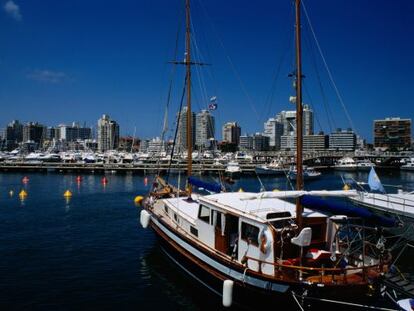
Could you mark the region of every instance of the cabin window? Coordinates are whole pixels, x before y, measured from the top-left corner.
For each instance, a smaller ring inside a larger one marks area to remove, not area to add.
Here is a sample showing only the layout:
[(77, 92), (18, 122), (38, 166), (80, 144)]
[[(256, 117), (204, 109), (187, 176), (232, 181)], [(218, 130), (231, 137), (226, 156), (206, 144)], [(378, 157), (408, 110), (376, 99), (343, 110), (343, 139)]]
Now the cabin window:
[(257, 246), (259, 245), (258, 240), (259, 231), (260, 231), (258, 227), (254, 226), (244, 222), (242, 222), (241, 227), (241, 239), (254, 245)]
[(206, 207), (207, 206), (200, 205), (198, 218), (208, 223), (209, 225), (210, 221), (210, 208)]
[(166, 214), (168, 214), (169, 211), (167, 206), (165, 205), (164, 204), (164, 209)]
[(291, 213), (289, 212), (272, 212), (274, 213), (269, 213), (266, 215), (266, 219), (270, 219), (281, 218), (291, 217)]
[(174, 219), (177, 223), (178, 221), (178, 217), (176, 213), (174, 213)]
[(190, 230), (191, 234), (192, 234), (197, 237), (198, 237), (198, 230), (192, 226), (190, 226)]

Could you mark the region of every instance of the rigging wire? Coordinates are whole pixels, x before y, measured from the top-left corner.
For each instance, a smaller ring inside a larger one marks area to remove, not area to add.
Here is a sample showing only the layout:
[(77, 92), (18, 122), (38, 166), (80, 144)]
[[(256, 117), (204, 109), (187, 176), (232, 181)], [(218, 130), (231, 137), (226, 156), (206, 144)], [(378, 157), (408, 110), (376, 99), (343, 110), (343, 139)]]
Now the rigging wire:
[[(177, 117), (177, 121), (176, 130), (174, 136), (173, 144), (171, 150), (170, 156), (169, 163), (166, 176), (166, 182), (168, 183), (171, 167), (172, 166), (174, 150), (176, 145), (177, 136), (181, 119), (182, 108), (184, 100), (185, 94), (186, 89), (187, 75), (186, 75), (182, 94), (180, 103), (179, 112)], [(182, 137), (179, 138), (182, 139)]]
[(347, 119), (351, 127), (354, 131), (356, 133), (357, 133), (356, 129), (353, 124), (352, 120), (345, 105), (341, 95), (337, 86), (334, 80), (331, 72), (323, 53), (311, 22), (307, 11), (305, 6), (304, 1), (301, 1), (304, 11), (305, 15), (313, 37), (315, 41), (316, 45), (321, 57), (329, 78), (336, 94), (341, 105), (345, 113)]
[[(281, 71), (283, 65), (287, 56), (288, 56), (292, 57), (293, 53), (288, 53), (291, 52), (292, 44), (295, 36), (291, 36), (291, 31), (289, 27), (289, 29), (286, 33), (286, 37), (283, 41), (287, 46), (287, 47), (282, 54), (279, 61), (278, 65), (275, 69), (273, 73), (273, 79), (270, 90), (269, 94), (266, 99), (265, 104), (265, 108), (267, 105), (267, 109), (263, 109), (263, 111), (267, 111), (263, 114), (269, 116), (271, 112), (270, 112), (272, 108), (272, 105), (276, 91), (276, 87)], [(293, 18), (293, 7), (291, 7), (290, 14), (290, 18)]]
[(317, 111), (316, 112), (316, 107), (313, 103), (313, 101), (311, 97), (309, 90), (308, 92), (307, 84), (305, 83), (303, 83), (303, 87), (305, 91), (305, 93), (308, 98), (310, 105), (313, 109), (315, 118), (319, 127), (322, 132), (323, 130), (323, 128), (320, 122)]
[[(307, 45), (310, 53), (309, 53), (311, 57), (311, 62), (313, 66), (318, 83), (319, 89), (321, 93), (322, 99), (322, 101), (327, 118), (328, 124), (331, 133), (336, 126), (334, 118), (328, 102), (328, 100), (325, 91), (323, 87), (322, 80), (318, 68), (315, 53), (313, 47), (312, 49), (313, 46), (310, 41), (308, 36), (304, 36), (305, 38), (305, 45)], [(332, 126), (333, 123), (333, 128)]]
[(209, 22), (209, 24), (213, 32), (216, 36), (220, 45), (224, 52), (226, 60), (227, 60), (233, 73), (236, 77), (245, 96), (247, 100), (247, 101), (255, 115), (258, 122), (260, 122), (260, 118), (259, 114), (254, 105), (252, 99), (247, 91), (247, 89), (237, 70), (224, 45), (223, 41), (218, 33), (218, 32), (213, 23), (211, 18), (208, 13), (205, 7), (202, 3), (203, 2), (199, 1), (200, 5), (202, 8), (206, 16), (206, 18)]
[[(169, 106), (171, 102), (174, 78), (176, 71), (176, 64), (173, 63), (172, 69), (171, 70), (169, 87), (167, 96), (167, 100), (164, 115), (163, 126), (161, 134), (161, 140), (160, 149), (158, 153), (157, 166), (158, 168), (157, 173), (154, 177), (159, 176), (161, 170), (160, 166), (161, 156), (162, 150), (164, 146), (164, 141), (165, 135), (168, 130), (168, 112)], [(174, 54), (174, 60), (177, 60), (179, 42), (180, 32), (182, 21), (181, 17), (179, 20), (175, 43)]]

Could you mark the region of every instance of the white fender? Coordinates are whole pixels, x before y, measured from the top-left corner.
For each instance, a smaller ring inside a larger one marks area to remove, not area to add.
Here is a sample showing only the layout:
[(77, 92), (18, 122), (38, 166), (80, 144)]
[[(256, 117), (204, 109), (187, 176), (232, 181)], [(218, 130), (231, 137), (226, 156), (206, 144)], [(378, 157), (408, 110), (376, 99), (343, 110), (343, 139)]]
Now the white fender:
[(270, 249), (271, 245), (271, 241), (273, 240), (273, 237), (270, 231), (271, 230), (265, 229), (267, 230), (263, 230), (259, 236), (260, 246), (260, 251), (261, 249), (262, 253), (267, 254)]
[(144, 229), (148, 227), (150, 219), (150, 215), (146, 210), (142, 210), (140, 214), (140, 222), (141, 224)]
[(223, 296), (222, 303), (224, 307), (230, 307), (232, 304), (233, 292), (233, 288), (234, 282), (231, 280), (225, 280), (223, 283)]

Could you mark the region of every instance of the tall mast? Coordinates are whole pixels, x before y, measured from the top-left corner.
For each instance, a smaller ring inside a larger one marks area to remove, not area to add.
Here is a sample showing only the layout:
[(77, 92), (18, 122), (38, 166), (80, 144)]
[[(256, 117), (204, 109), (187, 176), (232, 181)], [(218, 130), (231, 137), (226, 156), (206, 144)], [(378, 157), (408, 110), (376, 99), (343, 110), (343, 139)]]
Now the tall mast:
[[(187, 175), (191, 177), (192, 171), (192, 127), (192, 122), (191, 99), (191, 57), (190, 52), (191, 46), (191, 42), (190, 13), (190, 0), (186, 0), (186, 54), (185, 63), (186, 67), (187, 97), (187, 162), (188, 160), (187, 167)], [(191, 195), (191, 186), (189, 183), (189, 192)]]
[[(297, 134), (296, 141), (297, 139), (296, 148), (296, 166), (297, 170), (296, 187), (297, 190), (303, 190), (303, 165), (302, 161), (303, 135), (303, 122), (302, 117), (303, 113), (302, 104), (302, 75), (301, 52), (301, 32), (300, 9), (300, 0), (295, 0), (296, 24), (295, 30), (296, 54), (296, 77), (295, 81), (296, 95), (296, 130)], [(303, 209), (299, 197), (296, 200), (296, 214), (297, 224), (300, 230), (303, 224), (303, 216), (302, 218)]]

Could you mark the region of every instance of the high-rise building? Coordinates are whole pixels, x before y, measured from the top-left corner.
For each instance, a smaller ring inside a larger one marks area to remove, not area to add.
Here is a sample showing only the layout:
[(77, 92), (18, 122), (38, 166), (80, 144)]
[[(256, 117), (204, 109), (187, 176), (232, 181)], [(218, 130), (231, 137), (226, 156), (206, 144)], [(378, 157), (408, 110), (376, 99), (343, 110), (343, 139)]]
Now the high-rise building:
[(252, 149), (256, 151), (268, 151), (269, 149), (269, 137), (264, 135), (261, 133), (257, 133), (253, 135), (252, 144)]
[(303, 150), (306, 151), (323, 151), (327, 149), (329, 145), (329, 137), (322, 132), (321, 133), (312, 135), (305, 135), (303, 138)]
[(46, 138), (46, 136), (47, 128), (44, 126), (36, 122), (30, 122), (23, 126), (23, 142), (33, 142), (39, 146), (41, 145)]
[(273, 148), (276, 150), (280, 150), (281, 142), (281, 137), (283, 134), (283, 124), (280, 122), (275, 118), (269, 118), (264, 124), (264, 130), (263, 135), (269, 137), (269, 147)]
[(104, 114), (98, 121), (98, 150), (100, 151), (113, 150), (118, 148), (119, 142), (119, 126), (115, 120), (111, 120), (109, 116)]
[(59, 140), (64, 141), (69, 141), (67, 142), (79, 140), (91, 139), (92, 135), (92, 129), (87, 127), (80, 127), (79, 124), (78, 124), (74, 122), (71, 126), (64, 125), (60, 125), (58, 126), (59, 130)]
[(23, 141), (23, 126), (18, 120), (14, 120), (10, 123), (9, 123), (4, 132), (4, 137), (6, 145), (6, 148), (9, 150), (16, 148), (19, 143)]
[(204, 148), (210, 145), (209, 140), (214, 139), (215, 129), (215, 119), (208, 110), (203, 110), (196, 114), (195, 130), (196, 132), (195, 143), (197, 147), (202, 147)]
[(411, 144), (411, 119), (403, 119), (397, 117), (393, 118), (388, 118), (381, 120), (374, 120), (374, 147), (378, 148), (389, 149), (396, 149), (409, 148)]
[(247, 135), (247, 134), (245, 135), (241, 135), (240, 138), (239, 136), (240, 140), (239, 146), (241, 150), (252, 150), (253, 148), (253, 136)]
[(237, 145), (239, 145), (240, 141), (241, 129), (237, 122), (228, 122), (223, 125), (222, 132), (222, 137), (223, 141), (229, 143)]
[(161, 152), (165, 152), (166, 150), (166, 142), (162, 140), (158, 137), (151, 139), (148, 143), (147, 152), (149, 153), (153, 153), (158, 155)]
[[(276, 116), (276, 120), (283, 125), (283, 135), (287, 136), (291, 135), (292, 136), (296, 135), (296, 111), (282, 111)], [(303, 135), (313, 135), (314, 131), (314, 124), (313, 111), (309, 105), (303, 105)]]
[[(183, 149), (187, 149), (187, 106), (186, 106), (184, 107), (183, 107), (180, 113), (177, 140), (178, 144), (177, 145)], [(192, 127), (192, 146), (194, 149), (195, 137), (196, 130), (195, 125), (195, 121), (196, 117), (194, 112), (192, 112), (191, 129)]]
[(339, 128), (338, 128), (336, 132), (331, 133), (329, 136), (329, 149), (331, 150), (342, 151), (354, 151), (356, 148), (356, 136), (355, 132), (352, 131), (352, 129), (343, 130)]

